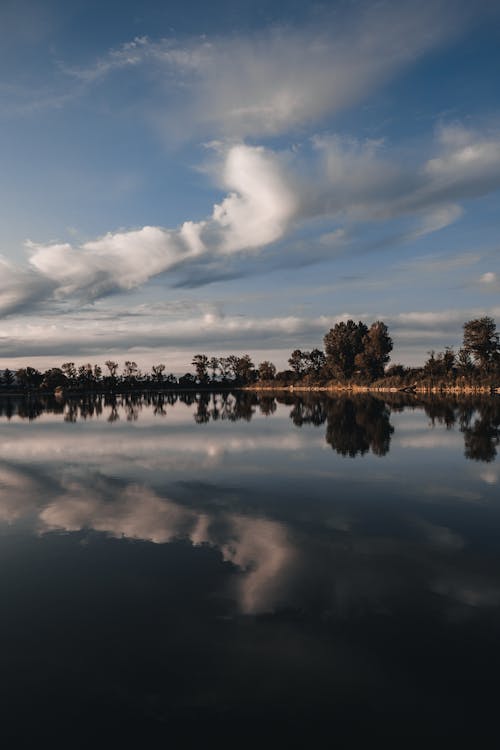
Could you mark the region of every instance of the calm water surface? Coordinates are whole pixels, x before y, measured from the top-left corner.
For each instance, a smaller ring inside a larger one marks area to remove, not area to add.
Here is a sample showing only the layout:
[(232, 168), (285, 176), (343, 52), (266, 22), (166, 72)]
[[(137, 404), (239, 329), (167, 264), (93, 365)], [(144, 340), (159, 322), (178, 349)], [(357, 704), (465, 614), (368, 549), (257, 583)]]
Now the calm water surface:
[(67, 739), (67, 748), (90, 741), (93, 746), (183, 746), (215, 736), (236, 747), (248, 740), (283, 744), (291, 738), (323, 738), (330, 746), (337, 738), (497, 737), (500, 613), (500, 466), (496, 454), (500, 438), (500, 400), (387, 398), (275, 398), (227, 395), (90, 398), (66, 402), (4, 399), (0, 403), (0, 617), (1, 717), (3, 737), (36, 741), (48, 734)]

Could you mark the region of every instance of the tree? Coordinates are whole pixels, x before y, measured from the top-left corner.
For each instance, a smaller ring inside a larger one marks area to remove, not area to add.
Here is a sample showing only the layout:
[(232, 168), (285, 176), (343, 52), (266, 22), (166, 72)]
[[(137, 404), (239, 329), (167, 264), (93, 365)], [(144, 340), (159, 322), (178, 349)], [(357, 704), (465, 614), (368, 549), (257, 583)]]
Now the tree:
[(255, 372), (254, 365), (249, 355), (247, 354), (236, 358), (237, 360), (234, 369), (235, 376), (237, 380), (243, 383), (247, 383), (252, 382), (255, 378)]
[(474, 365), (473, 361), (469, 352), (462, 348), (458, 352), (456, 359), (457, 366), (459, 371), (461, 375), (467, 376), (471, 376), (474, 371)]
[(186, 374), (180, 377), (178, 381), (179, 386), (184, 387), (192, 387), (196, 385), (196, 380), (195, 376), (192, 375), (192, 373), (186, 373)]
[(138, 373), (138, 367), (136, 361), (125, 361), (124, 365), (123, 376), (129, 383), (133, 381), (136, 377)]
[(14, 382), (15, 378), (14, 374), (10, 369), (6, 368), (3, 373), (3, 376), (1, 380), (2, 384), (6, 386), (8, 388), (10, 388)]
[(115, 379), (118, 368), (118, 363), (110, 360), (106, 360), (105, 364), (109, 371), (111, 379)]
[(26, 387), (30, 388), (34, 388), (38, 387), (41, 383), (43, 379), (42, 373), (38, 370), (32, 367), (28, 367), (19, 369), (16, 373), (16, 378), (20, 384)]
[(316, 377), (319, 377), (326, 364), (326, 358), (324, 352), (315, 347), (308, 355), (308, 372)]
[(163, 374), (165, 369), (165, 365), (163, 364), (159, 364), (157, 365), (153, 365), (152, 368), (152, 376), (154, 381), (159, 383), (163, 381)]
[(87, 363), (78, 367), (78, 381), (84, 385), (88, 385), (93, 383), (95, 379), (94, 376), (93, 368), (91, 363)]
[(276, 368), (274, 364), (268, 361), (263, 361), (258, 368), (258, 376), (260, 381), (266, 381), (273, 380), (276, 374)]
[(361, 374), (366, 377), (371, 381), (383, 377), (385, 366), (390, 358), (389, 354), (392, 350), (393, 344), (391, 337), (389, 336), (387, 326), (381, 321), (374, 322), (362, 340), (362, 350), (355, 357), (355, 366), (361, 370)]
[(202, 354), (198, 354), (193, 357), (192, 364), (195, 368), (197, 378), (200, 383), (205, 383), (208, 379), (207, 371), (209, 366), (209, 360), (207, 356)]
[(495, 321), (490, 317), (486, 316), (482, 318), (469, 321), (464, 324), (463, 349), (470, 354), (473, 359), (483, 371), (489, 372), (499, 353), (499, 335), (496, 331), (496, 326)]
[(355, 356), (363, 351), (363, 340), (368, 332), (367, 326), (360, 321), (357, 325), (352, 319), (345, 322), (341, 322), (336, 324), (324, 337), (324, 342), (328, 368), (333, 376), (343, 380), (349, 379), (353, 376), (355, 369)]
[(61, 369), (70, 383), (70, 384), (74, 384), (76, 380), (77, 375), (77, 371), (74, 362), (67, 362), (62, 364)]
[(212, 373), (212, 381), (215, 381), (216, 379), (217, 370), (219, 369), (219, 358), (218, 358), (214, 356), (210, 358), (209, 363), (209, 367)]
[(303, 352), (299, 349), (295, 349), (292, 353), (289, 359), (288, 358), (288, 363), (298, 378), (305, 374), (308, 367), (308, 363), (309, 353)]
[(52, 390), (60, 386), (67, 384), (67, 378), (61, 368), (56, 367), (48, 370), (44, 373), (43, 381), (42, 385), (46, 388)]

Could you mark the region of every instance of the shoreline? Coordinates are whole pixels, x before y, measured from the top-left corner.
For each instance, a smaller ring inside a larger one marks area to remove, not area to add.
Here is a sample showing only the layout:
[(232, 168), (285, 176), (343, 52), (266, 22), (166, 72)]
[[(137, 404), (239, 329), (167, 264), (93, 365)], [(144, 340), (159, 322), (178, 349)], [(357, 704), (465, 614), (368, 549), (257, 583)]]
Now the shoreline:
[(267, 385), (253, 384), (247, 385), (212, 384), (187, 387), (152, 385), (113, 390), (107, 389), (90, 389), (80, 390), (64, 389), (60, 391), (44, 390), (6, 390), (0, 389), (0, 397), (52, 397), (59, 399), (93, 396), (119, 396), (150, 393), (207, 393), (240, 392), (279, 394), (284, 393), (290, 394), (313, 393), (332, 394), (336, 395), (347, 394), (355, 395), (367, 393), (378, 394), (399, 394), (407, 396), (432, 395), (452, 396), (463, 395), (488, 395), (495, 396), (500, 395), (500, 386), (489, 385), (411, 386), (381, 386), (348, 384), (344, 385)]

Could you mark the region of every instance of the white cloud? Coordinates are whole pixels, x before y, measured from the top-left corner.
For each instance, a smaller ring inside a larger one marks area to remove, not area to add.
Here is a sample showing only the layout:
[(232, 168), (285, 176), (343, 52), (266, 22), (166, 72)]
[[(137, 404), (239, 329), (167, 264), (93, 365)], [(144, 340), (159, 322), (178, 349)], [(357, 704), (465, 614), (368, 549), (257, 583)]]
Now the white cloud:
[(54, 296), (58, 299), (73, 295), (93, 299), (117, 290), (127, 290), (140, 286), (153, 277), (204, 256), (224, 255), (265, 246), (281, 238), (287, 230), (296, 210), (296, 196), (287, 182), (277, 156), (261, 148), (239, 144), (231, 147), (224, 153), (220, 170), (220, 181), (230, 191), (221, 203), (215, 205), (210, 219), (199, 222), (187, 221), (177, 230), (146, 226), (141, 229), (107, 234), (100, 238), (75, 247), (68, 243), (39, 244), (29, 241), (27, 245), (30, 255), (29, 261), (32, 268), (45, 283), (56, 287)]
[[(458, 190), (463, 197), (500, 186), (500, 141), (489, 141), (492, 153), (486, 161), (481, 154), (485, 142), (478, 138), (471, 146), (471, 136), (460, 130), (462, 138), (468, 138), (471, 154), (456, 181), (442, 180), (441, 175), (448, 173), (447, 160), (455, 161), (449, 154), (427, 162), (423, 169), (412, 172), (387, 160), (383, 144), (371, 142), (362, 143), (334, 136), (315, 139), (316, 165), (313, 171), (307, 154), (279, 154), (257, 146), (234, 144), (220, 150), (215, 177), (228, 192), (225, 198), (213, 207), (212, 216), (202, 221), (187, 220), (178, 230), (153, 227), (111, 233), (82, 245), (29, 243), (31, 275), (11, 268), (9, 274), (20, 274), (21, 281), (9, 287), (4, 307), (15, 306), (17, 298), (40, 297), (40, 289), (53, 290), (57, 300), (73, 295), (94, 299), (110, 292), (132, 289), (167, 271), (181, 273), (187, 281), (191, 276), (199, 284), (223, 272), (226, 256), (261, 250), (289, 236), (295, 228), (310, 220), (327, 219), (334, 223), (379, 221), (407, 215), (420, 217), (418, 228), (400, 236), (401, 242), (413, 240), (446, 227), (461, 216), (462, 207), (449, 202), (446, 184), (455, 196)], [(343, 228), (337, 226), (327, 235), (346, 242)], [(439, 140), (449, 149), (451, 136), (443, 129)], [(321, 251), (317, 258), (324, 258), (326, 244), (320, 240)], [(493, 152), (498, 152), (497, 162), (492, 164)], [(286, 265), (286, 251), (282, 251), (282, 263)], [(301, 252), (307, 256), (307, 242)], [(479, 180), (484, 169), (485, 181)], [(337, 241), (331, 248), (336, 253)]]
[(194, 131), (232, 137), (263, 136), (286, 132), (351, 106), (420, 57), (457, 32), (465, 23), (467, 14), (453, 3), (423, 1), (417, 5), (402, 0), (377, 4), (363, 2), (317, 13), (301, 26), (283, 25), (257, 30), (252, 33), (196, 38), (179, 41), (172, 39), (155, 40), (138, 37), (107, 54), (85, 68), (65, 67), (65, 71), (81, 84), (88, 86), (104, 80), (115, 74), (128, 75), (143, 68), (154, 70), (154, 80), (162, 80), (162, 91), (156, 97), (165, 99), (170, 113), (161, 119), (165, 128), (172, 127), (171, 108), (175, 104), (176, 116), (174, 125), (182, 137), (192, 135)]

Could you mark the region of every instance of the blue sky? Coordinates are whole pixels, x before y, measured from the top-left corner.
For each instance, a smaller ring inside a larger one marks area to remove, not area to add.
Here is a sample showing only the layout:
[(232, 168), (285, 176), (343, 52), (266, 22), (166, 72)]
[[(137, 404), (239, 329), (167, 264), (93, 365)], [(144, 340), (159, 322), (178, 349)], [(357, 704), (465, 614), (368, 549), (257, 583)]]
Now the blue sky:
[(269, 358), (282, 368), (292, 348), (321, 347), (323, 335), (340, 319), (385, 320), (395, 341), (394, 362), (421, 363), (428, 350), (460, 345), (463, 321), (489, 313), (500, 323), (499, 204), (500, 180), (500, 9), (496, 2), (298, 2), (36, 2), (3, 0), (0, 6), (0, 262), (1, 366), (47, 366), (67, 361), (135, 360), (145, 369), (159, 361), (175, 372), (185, 372), (194, 353), (220, 354), (249, 352), (257, 362)]

